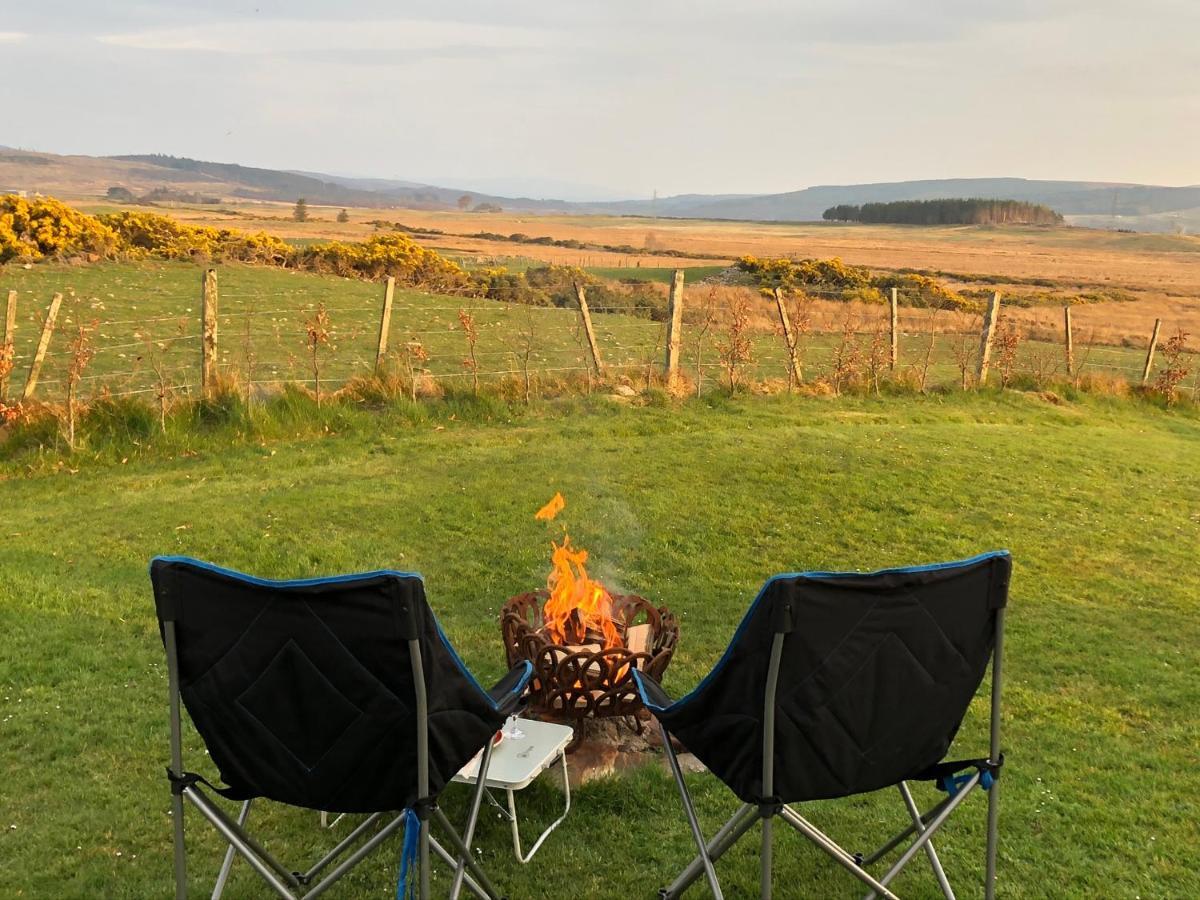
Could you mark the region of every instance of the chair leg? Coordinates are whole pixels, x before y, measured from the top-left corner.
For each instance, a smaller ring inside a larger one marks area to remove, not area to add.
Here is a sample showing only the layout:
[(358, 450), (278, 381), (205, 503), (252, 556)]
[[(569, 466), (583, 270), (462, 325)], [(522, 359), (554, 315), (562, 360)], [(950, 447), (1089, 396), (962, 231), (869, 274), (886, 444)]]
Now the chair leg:
[(897, 900), (894, 894), (881, 882), (877, 880), (858, 864), (853, 857), (831, 839), (788, 806), (784, 805), (780, 812), (780, 817), (830, 856), (855, 877), (889, 900)]
[(950, 801), (926, 826), (916, 839), (904, 852), (888, 872), (878, 882), (886, 886), (898, 875), (913, 857), (926, 845), (945, 823), (954, 811), (970, 794), (979, 782), (981, 775), (976, 773), (950, 797)]
[(698, 849), (706, 877), (715, 900), (724, 900), (718, 879), (697, 819), (696, 815), (677, 757), (671, 744), (670, 736), (660, 721), (659, 725), (664, 751), (677, 785), (692, 834)]
[(1001, 781), (997, 778), (993, 782), (988, 791), (987, 855), (986, 860), (985, 889), (985, 900), (994, 900), (996, 876), (998, 844), (999, 786)]
[[(464, 831), (463, 842), (468, 851), (472, 842), (483, 796), (486, 790), (487, 778), (491, 755), (494, 744), (489, 740), (483, 751), (483, 755), (478, 772), (469, 815)], [(466, 863), (465, 859), (457, 864), (450, 892), (450, 900), (458, 900), (466, 870)]]
[[(749, 804), (744, 804), (708, 842), (706, 850), (714, 863), (748, 831), (758, 819), (757, 810)], [(704, 873), (702, 856), (697, 855), (677, 877), (670, 886), (661, 890), (659, 897), (668, 900), (680, 897), (687, 888)]]
[(499, 900), (500, 896), (478, 862), (472, 858), (470, 852), (453, 826), (440, 808), (435, 807), (433, 812), (460, 861), (465, 861), (467, 868), (477, 881), (486, 894), (493, 900)]
[(186, 900), (187, 892), (186, 859), (185, 855), (184, 812), (183, 796), (177, 793), (172, 795), (171, 804), (174, 834), (174, 856), (175, 894), (177, 900)]
[[(457, 867), (459, 861), (453, 856), (431, 835), (430, 840), (431, 850), (450, 867)], [(468, 872), (464, 877), (464, 885), (481, 900), (489, 900), (488, 896)]]
[(429, 900), (430, 896), (430, 824), (428, 820), (423, 818), (420, 822), (419, 837), (419, 900)]
[[(236, 854), (234, 847), (230, 845), (227, 850), (216, 880), (210, 900), (220, 900)], [(248, 817), (252, 801), (248, 799), (243, 804), (236, 821), (238, 826), (244, 828)]]
[(760, 883), (760, 900), (771, 900), (772, 890), (772, 862), (773, 816), (764, 816), (762, 820), (762, 837)]
[(306, 900), (322, 895), (326, 891), (337, 881), (371, 853), (393, 833), (401, 828), (405, 823), (405, 817), (402, 815), (395, 818), (380, 829), (368, 840), (336, 866), (326, 876), (303, 895)]
[[(925, 845), (925, 851), (940, 887), (946, 900), (955, 900), (955, 896), (933, 844), (932, 839)], [(897, 785), (913, 823), (915, 829), (918, 834), (923, 833), (925, 826), (918, 808), (906, 783), (902, 781)]]

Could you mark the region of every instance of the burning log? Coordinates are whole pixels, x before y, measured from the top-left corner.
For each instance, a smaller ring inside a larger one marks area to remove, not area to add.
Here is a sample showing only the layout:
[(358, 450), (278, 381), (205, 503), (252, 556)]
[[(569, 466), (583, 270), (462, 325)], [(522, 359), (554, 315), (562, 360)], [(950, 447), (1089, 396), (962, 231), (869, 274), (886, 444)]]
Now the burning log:
[(679, 638), (677, 618), (665, 607), (655, 607), (638, 595), (611, 595), (611, 627), (615, 640), (603, 640), (604, 634), (589, 633), (588, 643), (560, 643), (543, 617), (551, 593), (544, 590), (517, 595), (506, 602), (501, 612), (501, 628), (509, 666), (528, 659), (535, 666), (531, 687), (533, 706), (548, 714), (571, 719), (617, 716), (635, 716), (644, 709), (630, 670), (637, 668), (661, 681)]
[[(644, 710), (631, 673), (638, 668), (660, 681), (680, 636), (676, 617), (664, 607), (656, 608), (638, 595), (612, 595), (601, 582), (591, 579), (586, 570), (588, 551), (574, 546), (564, 528), (561, 543), (552, 541), (552, 565), (545, 590), (521, 594), (507, 601), (501, 612), (501, 628), (509, 666), (528, 659), (535, 666), (531, 686), (534, 706), (551, 715), (572, 719), (633, 715), (639, 731), (636, 715)], [(534, 515), (537, 520), (552, 522), (567, 504), (559, 492)]]

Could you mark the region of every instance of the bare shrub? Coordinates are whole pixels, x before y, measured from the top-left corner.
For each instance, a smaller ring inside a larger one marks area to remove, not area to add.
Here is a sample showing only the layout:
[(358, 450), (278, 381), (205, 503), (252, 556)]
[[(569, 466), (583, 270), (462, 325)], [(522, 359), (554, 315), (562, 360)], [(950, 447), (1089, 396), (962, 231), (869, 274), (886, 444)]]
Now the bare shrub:
[(813, 325), (813, 318), (814, 300), (807, 292), (798, 291), (793, 295), (794, 303), (788, 310), (790, 321), (795, 342), (795, 376), (798, 384), (804, 381), (805, 353)]
[(1176, 333), (1163, 345), (1162, 352), (1163, 364), (1157, 374), (1152, 386), (1154, 392), (1165, 399), (1168, 405), (1172, 405), (1178, 400), (1180, 387), (1192, 371), (1185, 354), (1189, 335), (1180, 328)]
[(695, 348), (696, 383), (696, 396), (700, 396), (702, 388), (703, 372), (703, 354), (706, 344), (707, 337), (717, 320), (717, 293), (715, 289), (710, 288), (701, 302), (696, 316), (694, 336)]
[(960, 387), (964, 392), (970, 388), (971, 374), (975, 364), (975, 341), (973, 336), (962, 332), (951, 348), (960, 377)]
[(1024, 336), (1013, 321), (1006, 318), (999, 323), (993, 340), (996, 355), (997, 367), (1001, 377), (1001, 387), (1006, 388), (1010, 386), (1016, 373), (1017, 356)]
[(518, 350), (517, 354), (522, 373), (524, 402), (527, 406), (531, 404), (532, 387), (530, 365), (535, 345), (535, 331), (533, 315), (530, 310), (526, 309), (521, 327), (517, 333)]
[(1061, 363), (1058, 350), (1046, 345), (1027, 353), (1029, 371), (1038, 389), (1044, 389), (1058, 372)]
[(411, 401), (415, 403), (417, 399), (418, 388), (420, 380), (427, 371), (427, 364), (430, 358), (429, 354), (419, 339), (413, 337), (400, 347), (398, 356), (404, 371)]
[(725, 370), (730, 394), (735, 394), (740, 383), (744, 366), (753, 362), (752, 343), (748, 333), (751, 306), (748, 298), (744, 295), (736, 298), (729, 310), (729, 319), (726, 326), (724, 341), (716, 343), (721, 364)]
[(913, 366), (914, 378), (917, 389), (922, 393), (927, 391), (929, 373), (931, 368), (938, 335), (937, 322), (940, 311), (935, 309), (928, 322), (929, 332), (929, 338), (926, 344), (925, 350), (918, 364)]
[(305, 320), (306, 347), (309, 351), (313, 376), (316, 402), (319, 408), (322, 402), (321, 383), (321, 375), (322, 353), (330, 346), (331, 330), (331, 321), (324, 303), (322, 301), (312, 315)]
[(248, 411), (252, 405), (257, 358), (252, 335), (252, 309), (248, 308), (245, 315), (242, 337), (242, 350), (244, 370), (245, 394), (245, 400)]
[(479, 389), (479, 365), (476, 355), (476, 347), (478, 339), (478, 331), (474, 316), (462, 308), (458, 312), (458, 317), (467, 345), (467, 355), (463, 360), (462, 365), (471, 373), (473, 393), (478, 395)]
[(144, 349), (139, 361), (144, 361), (154, 379), (153, 390), (158, 412), (160, 431), (166, 433), (166, 417), (172, 390), (170, 371), (167, 364), (167, 355), (177, 341), (185, 339), (189, 321), (186, 317), (181, 317), (176, 324), (173, 336), (163, 339), (157, 339), (148, 331), (134, 336), (143, 339)]
[(880, 391), (881, 372), (890, 364), (890, 342), (884, 331), (882, 323), (878, 323), (873, 332), (866, 359), (868, 386), (877, 396)]
[(87, 325), (80, 324), (68, 347), (68, 365), (66, 379), (66, 426), (68, 447), (73, 451), (76, 447), (76, 421), (78, 393), (78, 387), (85, 371), (95, 354), (92, 338), (97, 323), (93, 322)]
[(834, 352), (830, 381), (835, 396), (840, 395), (845, 387), (849, 387), (861, 377), (862, 354), (856, 331), (856, 323), (848, 312), (842, 321), (838, 343)]

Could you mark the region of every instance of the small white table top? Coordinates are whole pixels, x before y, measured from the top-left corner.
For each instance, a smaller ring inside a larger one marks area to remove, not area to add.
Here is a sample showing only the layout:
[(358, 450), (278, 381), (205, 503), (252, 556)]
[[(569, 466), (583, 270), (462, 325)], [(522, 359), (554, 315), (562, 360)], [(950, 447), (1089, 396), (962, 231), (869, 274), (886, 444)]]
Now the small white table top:
[[(509, 737), (506, 727), (506, 736), (493, 748), (486, 781), (488, 787), (509, 790), (520, 790), (527, 786), (559, 757), (573, 738), (573, 730), (570, 726), (520, 718), (514, 722), (522, 737)], [(476, 784), (482, 750), (452, 779), (457, 782)]]

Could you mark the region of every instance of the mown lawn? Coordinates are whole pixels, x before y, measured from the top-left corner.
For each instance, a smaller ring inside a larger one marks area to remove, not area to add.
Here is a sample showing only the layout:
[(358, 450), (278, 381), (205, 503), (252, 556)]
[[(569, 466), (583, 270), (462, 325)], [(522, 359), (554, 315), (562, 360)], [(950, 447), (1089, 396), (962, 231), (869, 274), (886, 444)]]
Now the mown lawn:
[[(1199, 894), (1200, 580), (1195, 563), (1200, 540), (1200, 429), (1195, 418), (1098, 399), (1060, 406), (1012, 393), (999, 395), (828, 401), (775, 397), (624, 409), (600, 399), (498, 417), (438, 414), (425, 418), (353, 411), (335, 417), (331, 436), (250, 438), (219, 429), (167, 450), (134, 446), (125, 465), (78, 456), (58, 474), (27, 474), (28, 456), (0, 467), (0, 895), (30, 897), (155, 897), (171, 890), (165, 671), (145, 567), (155, 553), (189, 554), (265, 576), (300, 577), (391, 566), (422, 571), (445, 628), (482, 680), (503, 670), (496, 616), (501, 601), (544, 580), (547, 531), (531, 515), (556, 489), (567, 496), (566, 522), (609, 583), (675, 608), (684, 632), (667, 684), (678, 695), (714, 663), (759, 584), (772, 573), (801, 568), (867, 568), (941, 560), (1006, 546), (1015, 558), (1007, 649), (1001, 868), (1001, 896), (1189, 897)], [(668, 775), (654, 767), (578, 791), (570, 817), (528, 867), (514, 863), (504, 821), (486, 815), (477, 838), (484, 859), (509, 897), (650, 897), (692, 855), (687, 829)], [(849, 848), (866, 850), (905, 820), (896, 796), (812, 804), (805, 814)], [(776, 848), (779, 897), (858, 897), (856, 885), (811, 847), (785, 832)], [(983, 795), (948, 827), (938, 849), (963, 898), (982, 895)], [(276, 810), (257, 819), (272, 847), (298, 866), (328, 840), (314, 813)], [(334, 896), (391, 896), (401, 843), (395, 839)], [(192, 878), (197, 894), (210, 884), (221, 853), (214, 833), (191, 816)], [(729, 897), (752, 893), (757, 871), (756, 841), (746, 841), (719, 865)], [(723, 823), (736, 800), (709, 776), (690, 777), (705, 828)], [(977, 756), (986, 746), (984, 704), (975, 705), (953, 752)], [(547, 780), (522, 794), (531, 827), (552, 814), (559, 799)], [(902, 896), (941, 896), (920, 858), (896, 884)], [(247, 866), (238, 863), (228, 896), (266, 896)], [(186, 749), (192, 765), (213, 775), (193, 734)], [(466, 791), (452, 786), (443, 805), (461, 814)]]

